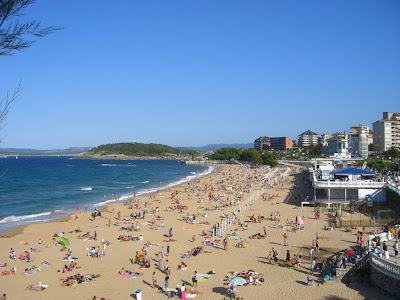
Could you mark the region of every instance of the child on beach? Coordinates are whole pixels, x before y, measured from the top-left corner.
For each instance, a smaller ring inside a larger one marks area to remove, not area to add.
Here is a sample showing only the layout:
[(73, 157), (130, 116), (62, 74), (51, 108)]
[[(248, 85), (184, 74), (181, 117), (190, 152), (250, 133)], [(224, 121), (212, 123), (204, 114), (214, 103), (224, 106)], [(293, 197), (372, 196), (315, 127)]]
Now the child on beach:
[(167, 292), (167, 290), (169, 282), (169, 276), (166, 276), (165, 279), (165, 292)]
[(284, 242), (284, 246), (288, 246), (287, 239), (288, 236), (285, 234), (287, 233), (283, 234)]
[(152, 288), (154, 289), (156, 286), (156, 282), (157, 282), (155, 274), (155, 270), (152, 275)]

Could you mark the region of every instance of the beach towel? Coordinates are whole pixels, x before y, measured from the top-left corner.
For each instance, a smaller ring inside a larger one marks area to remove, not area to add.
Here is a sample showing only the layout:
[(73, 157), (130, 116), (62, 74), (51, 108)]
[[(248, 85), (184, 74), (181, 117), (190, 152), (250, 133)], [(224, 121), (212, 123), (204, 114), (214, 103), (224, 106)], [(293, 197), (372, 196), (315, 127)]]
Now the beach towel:
[(210, 278), (213, 274), (199, 274), (198, 272), (197, 277), (198, 282), (202, 282)]

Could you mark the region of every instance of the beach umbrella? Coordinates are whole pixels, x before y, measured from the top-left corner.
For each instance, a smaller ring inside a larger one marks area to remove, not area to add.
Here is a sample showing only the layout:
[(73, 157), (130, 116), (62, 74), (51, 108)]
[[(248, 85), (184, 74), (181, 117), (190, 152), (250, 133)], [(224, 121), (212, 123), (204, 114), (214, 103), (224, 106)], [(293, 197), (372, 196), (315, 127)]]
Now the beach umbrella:
[(68, 246), (66, 245), (70, 245), (70, 244), (69, 240), (63, 237), (61, 237), (58, 243), (61, 245)]
[(241, 277), (236, 277), (232, 279), (231, 279), (229, 283), (230, 286), (242, 286), (246, 284), (247, 283), (246, 279), (245, 279)]
[(346, 255), (351, 256), (353, 256), (354, 253), (353, 250), (350, 249), (346, 251)]

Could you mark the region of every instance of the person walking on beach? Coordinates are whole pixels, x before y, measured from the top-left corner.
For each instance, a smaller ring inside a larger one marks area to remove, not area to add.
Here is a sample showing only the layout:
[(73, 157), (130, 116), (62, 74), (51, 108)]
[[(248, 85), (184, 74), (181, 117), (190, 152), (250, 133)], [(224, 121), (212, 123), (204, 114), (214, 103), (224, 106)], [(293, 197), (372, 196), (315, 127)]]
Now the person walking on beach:
[(181, 299), (186, 299), (185, 284), (183, 283), (181, 287), (180, 286)]
[(228, 240), (227, 242), (226, 236), (223, 241), (224, 250), (227, 250)]
[(310, 267), (311, 273), (312, 276), (314, 271), (315, 270), (316, 266), (315, 258), (312, 258), (311, 265), (311, 269)]
[(167, 256), (169, 256), (170, 250), (170, 246), (168, 243), (167, 248)]
[(312, 259), (314, 255), (314, 249), (315, 248), (311, 247), (309, 252), (310, 254), (310, 259)]
[(195, 271), (192, 277), (192, 285), (195, 287), (197, 287), (197, 280), (198, 282), (197, 277), (197, 271)]
[(156, 288), (156, 281), (157, 283), (155, 272), (155, 270), (152, 275), (152, 287), (153, 289)]
[(165, 278), (165, 291), (166, 293), (168, 288), (169, 282), (169, 277), (168, 274)]
[(171, 237), (172, 239), (173, 233), (172, 228), (170, 228), (169, 231), (168, 235), (170, 239)]
[(290, 262), (290, 259), (291, 257), (289, 249), (287, 251), (286, 258), (286, 262)]
[(287, 239), (288, 235), (287, 237), (286, 233), (283, 234), (284, 242), (284, 246), (288, 246)]
[(319, 252), (320, 244), (319, 243), (319, 239), (318, 238), (315, 240), (315, 244), (316, 252)]

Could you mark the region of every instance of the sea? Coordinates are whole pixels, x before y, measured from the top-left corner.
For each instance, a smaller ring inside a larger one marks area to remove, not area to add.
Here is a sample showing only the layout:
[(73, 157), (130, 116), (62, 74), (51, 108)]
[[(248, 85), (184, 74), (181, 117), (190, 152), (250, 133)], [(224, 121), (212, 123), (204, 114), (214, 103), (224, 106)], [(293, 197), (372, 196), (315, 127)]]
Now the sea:
[(10, 156), (5, 158), (0, 158), (0, 231), (4, 231), (23, 224), (51, 221), (69, 214), (81, 211), (90, 211), (108, 204), (127, 201), (132, 195), (141, 196), (164, 189), (169, 188), (212, 173), (215, 169), (210, 166), (202, 166), (182, 165), (176, 160), (87, 160), (64, 156)]

